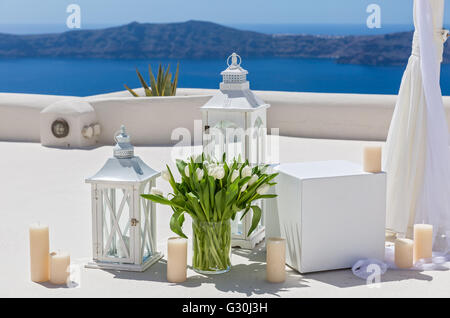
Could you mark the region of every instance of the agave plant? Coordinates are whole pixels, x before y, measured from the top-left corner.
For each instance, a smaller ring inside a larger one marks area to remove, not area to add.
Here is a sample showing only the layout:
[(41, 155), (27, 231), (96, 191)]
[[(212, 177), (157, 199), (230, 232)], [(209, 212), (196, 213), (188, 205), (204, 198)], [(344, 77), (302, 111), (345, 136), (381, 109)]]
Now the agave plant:
[[(179, 64), (178, 62), (176, 73), (172, 82), (172, 75), (170, 72), (170, 63), (165, 71), (164, 67), (160, 63), (158, 73), (155, 80), (151, 67), (149, 64), (150, 87), (146, 82), (141, 74), (137, 68), (136, 72), (140, 82), (145, 92), (145, 96), (149, 97), (156, 96), (175, 96), (178, 83), (179, 69)], [(140, 97), (137, 93), (126, 85), (124, 85), (127, 90), (135, 97)]]

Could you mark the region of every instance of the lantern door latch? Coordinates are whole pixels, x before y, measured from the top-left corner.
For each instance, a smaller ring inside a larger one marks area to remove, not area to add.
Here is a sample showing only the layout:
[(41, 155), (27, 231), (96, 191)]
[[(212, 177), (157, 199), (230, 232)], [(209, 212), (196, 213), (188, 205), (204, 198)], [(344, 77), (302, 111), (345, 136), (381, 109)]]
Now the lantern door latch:
[(137, 225), (139, 222), (137, 219), (133, 218), (131, 220), (131, 226), (137, 226)]

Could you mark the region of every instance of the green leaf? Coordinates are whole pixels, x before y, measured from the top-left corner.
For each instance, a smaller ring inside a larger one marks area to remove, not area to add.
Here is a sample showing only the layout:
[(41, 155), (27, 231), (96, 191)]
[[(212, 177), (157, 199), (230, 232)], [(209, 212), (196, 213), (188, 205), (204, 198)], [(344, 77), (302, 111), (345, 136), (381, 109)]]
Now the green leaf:
[(275, 194), (267, 194), (263, 195), (258, 195), (258, 198), (257, 196), (256, 200), (259, 199), (268, 199), (277, 197), (277, 195)]
[(143, 86), (146, 96), (152, 96), (152, 94), (151, 89), (150, 89), (140, 73), (138, 69), (136, 69), (136, 72), (138, 76), (139, 80), (140, 81), (142, 86)]
[(141, 197), (148, 200), (152, 201), (156, 203), (167, 205), (171, 206), (172, 204), (173, 203), (169, 200), (163, 197), (158, 195), (146, 194), (142, 194)]
[(171, 95), (174, 96), (176, 95), (176, 93), (178, 83), (179, 71), (179, 67), (180, 63), (178, 61), (177, 66), (177, 68), (173, 83), (172, 84), (171, 90), (172, 88)]
[(199, 219), (204, 221), (206, 220), (205, 215), (199, 203), (199, 201), (197, 197), (192, 193), (189, 193), (185, 196), (187, 196), (187, 198), (191, 204), (196, 214)]
[(246, 215), (249, 211), (250, 210), (250, 206), (247, 206), (241, 216), (240, 220), (243, 220)]
[(162, 82), (161, 85), (161, 96), (166, 96), (166, 89), (169, 90), (167, 81), (169, 78), (169, 84), (170, 82), (169, 74), (171, 76), (169, 72), (170, 70), (170, 64), (169, 64), (165, 73), (163, 76)]
[(204, 185), (202, 191), (202, 200), (206, 216), (206, 217), (209, 222), (210, 218), (210, 205), (209, 190), (208, 183), (204, 181)]
[(172, 92), (171, 84), (172, 74), (168, 74), (168, 76), (165, 82), (164, 87), (164, 96), (172, 96), (171, 92)]
[(170, 228), (173, 232), (181, 237), (186, 238), (188, 237), (183, 233), (182, 226), (184, 222), (184, 217), (183, 213), (185, 212), (174, 212), (170, 220)]
[(139, 97), (139, 96), (135, 91), (130, 88), (125, 84), (124, 83), (124, 87), (135, 97)]
[[(213, 177), (209, 176), (207, 176), (207, 178), (209, 186), (210, 196), (209, 194), (210, 200), (210, 205), (211, 207), (215, 207), (215, 190), (216, 186), (215, 185), (215, 181)], [(206, 172), (205, 175), (206, 177)]]
[(235, 179), (235, 183), (234, 181), (231, 185), (230, 184), (226, 192), (226, 206), (231, 206), (232, 204), (236, 199), (238, 195), (239, 191), (238, 183), (237, 183)]
[(179, 193), (178, 185), (175, 180), (173, 176), (172, 172), (169, 166), (167, 164), (166, 167), (168, 171), (170, 176), (169, 181), (169, 182), (171, 186), (174, 191), (175, 195), (178, 195)]
[(153, 96), (157, 96), (161, 95), (159, 93), (157, 84), (154, 76), (150, 64), (149, 67), (149, 72), (151, 88), (152, 88)]
[(226, 190), (227, 189), (223, 188), (215, 194), (215, 206), (217, 210), (218, 214), (218, 218), (221, 219), (226, 206)]
[(170, 206), (181, 209), (185, 209), (185, 207), (178, 205), (178, 204), (163, 197), (158, 195), (146, 194), (142, 194), (141, 197), (143, 198), (154, 202), (157, 203)]
[(255, 230), (258, 225), (261, 218), (262, 212), (260, 208), (258, 206), (254, 205), (255, 206), (251, 206), (251, 208), (253, 211), (252, 223), (250, 229), (248, 233), (248, 236)]
[(182, 177), (183, 176), (185, 175), (185, 171), (184, 171), (187, 164), (182, 160), (178, 159), (176, 161), (176, 165)]
[(275, 173), (270, 175), (266, 178), (265, 183), (268, 183), (277, 176), (279, 175), (279, 173)]
[(161, 92), (160, 88), (161, 90), (161, 83), (164, 71), (164, 69), (160, 63), (159, 65), (157, 77), (158, 96), (162, 96)]

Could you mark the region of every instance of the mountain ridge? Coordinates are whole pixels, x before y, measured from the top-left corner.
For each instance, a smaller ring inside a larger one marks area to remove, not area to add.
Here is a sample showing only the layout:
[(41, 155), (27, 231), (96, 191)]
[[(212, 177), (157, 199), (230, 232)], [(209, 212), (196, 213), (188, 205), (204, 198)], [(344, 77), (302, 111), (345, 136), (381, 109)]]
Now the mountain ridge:
[[(412, 32), (407, 32), (368, 36), (364, 35), (357, 36), (289, 35), (273, 35), (250, 31), (240, 30), (211, 22), (192, 20), (184, 22), (168, 23), (143, 23), (133, 22), (125, 25), (91, 30), (72, 30), (61, 33), (47, 34), (17, 35), (0, 33), (0, 58), (24, 58), (47, 57), (82, 58), (127, 59), (170, 58), (185, 59), (226, 58), (233, 50), (247, 58), (262, 58), (266, 57), (285, 58), (311, 58), (334, 59), (337, 63), (348, 64), (375, 65), (405, 65), (411, 53)], [(450, 49), (445, 46), (443, 63), (450, 63)]]

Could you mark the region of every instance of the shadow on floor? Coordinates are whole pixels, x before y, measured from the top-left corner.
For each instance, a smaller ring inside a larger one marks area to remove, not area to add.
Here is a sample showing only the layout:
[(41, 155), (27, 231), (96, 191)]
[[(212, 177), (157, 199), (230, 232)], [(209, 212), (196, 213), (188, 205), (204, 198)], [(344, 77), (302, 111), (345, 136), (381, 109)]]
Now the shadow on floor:
[[(295, 279), (303, 279), (303, 283), (308, 283), (308, 281), (313, 280), (317, 281), (340, 288), (345, 288), (366, 285), (366, 281), (355, 276), (350, 269), (328, 271), (305, 274), (299, 274), (294, 270), (290, 269), (292, 272), (297, 274)], [(407, 280), (432, 281), (433, 280), (432, 276), (426, 274), (426, 271), (389, 269), (385, 274), (381, 276), (381, 283), (386, 282), (397, 282)], [(264, 263), (266, 256), (263, 242), (253, 250), (235, 249), (232, 253), (246, 258), (252, 262), (259, 262)], [(439, 271), (447, 271), (450, 269), (442, 265), (442, 267), (433, 269)]]
[(36, 283), (46, 288), (51, 289), (65, 289), (76, 288), (79, 286), (78, 283), (72, 281), (70, 284), (71, 285), (64, 284), (60, 285), (56, 285), (49, 282), (46, 282)]
[[(360, 286), (366, 285), (366, 280), (358, 278), (354, 275), (350, 269), (346, 270), (341, 270), (329, 271), (306, 274), (302, 276), (306, 281), (313, 280), (317, 281), (340, 288), (344, 288)], [(381, 284), (388, 282), (398, 282), (408, 280), (431, 281), (433, 278), (424, 271), (404, 270), (399, 270), (389, 269), (385, 274), (381, 276)]]
[[(290, 269), (287, 273), (287, 278), (284, 283), (276, 284), (268, 283), (265, 279), (266, 272), (265, 271), (266, 265), (264, 261), (266, 255), (262, 255), (256, 251), (246, 251), (240, 250), (237, 253), (235, 249), (232, 253), (238, 255), (245, 254), (249, 255), (249, 260), (254, 263), (248, 264), (238, 264), (233, 266), (230, 272), (224, 274), (207, 276), (195, 273), (189, 268), (187, 281), (180, 284), (171, 284), (174, 285), (183, 286), (187, 288), (193, 288), (198, 287), (204, 284), (214, 284), (217, 290), (228, 293), (232, 293), (243, 294), (247, 296), (268, 294), (281, 297), (280, 293), (287, 291), (293, 288), (308, 287), (304, 284), (300, 275)], [(117, 279), (147, 281), (167, 283), (166, 276), (166, 260), (161, 260), (142, 273), (106, 270), (113, 275)]]
[[(264, 245), (262, 243), (253, 250), (233, 249), (233, 256), (245, 257), (251, 264), (237, 264), (233, 266), (231, 271), (224, 274), (207, 276), (195, 273), (191, 268), (189, 268), (187, 281), (180, 284), (171, 284), (191, 288), (199, 287), (203, 284), (214, 284), (217, 290), (228, 293), (242, 294), (247, 296), (258, 295), (271, 295), (280, 297), (283, 292), (296, 288), (310, 287), (309, 282), (315, 281), (341, 288), (346, 288), (366, 285), (366, 281), (355, 276), (350, 269), (329, 271), (305, 274), (300, 274), (293, 269), (287, 268), (287, 277), (285, 282), (280, 284), (273, 284), (269, 283), (265, 280), (266, 270), (266, 265), (265, 261), (266, 257)], [(167, 283), (166, 276), (166, 260), (162, 260), (149, 268), (146, 272), (140, 273), (121, 271), (107, 271), (119, 279), (147, 281)], [(432, 276), (426, 274), (426, 271), (389, 269), (385, 274), (381, 276), (381, 284), (388, 282), (397, 282), (407, 280), (429, 281), (433, 280)], [(448, 271), (447, 266), (436, 270)]]

